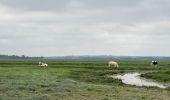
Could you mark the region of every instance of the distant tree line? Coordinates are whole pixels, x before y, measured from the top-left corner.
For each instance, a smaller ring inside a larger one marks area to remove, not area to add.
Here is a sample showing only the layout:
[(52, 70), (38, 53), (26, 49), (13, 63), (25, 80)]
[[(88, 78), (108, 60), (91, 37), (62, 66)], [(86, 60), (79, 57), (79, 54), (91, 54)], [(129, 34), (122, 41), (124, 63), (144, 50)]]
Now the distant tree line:
[(0, 55), (0, 59), (43, 59), (45, 57), (31, 57), (23, 55), (22, 56), (14, 55)]
[(170, 60), (170, 56), (164, 57), (166, 56), (118, 56), (106, 55), (102, 55), (90, 56), (87, 55), (83, 56), (60, 56), (56, 57), (58, 56), (54, 57), (46, 57), (46, 59), (50, 59), (65, 60), (152, 60), (150, 61), (155, 60)]

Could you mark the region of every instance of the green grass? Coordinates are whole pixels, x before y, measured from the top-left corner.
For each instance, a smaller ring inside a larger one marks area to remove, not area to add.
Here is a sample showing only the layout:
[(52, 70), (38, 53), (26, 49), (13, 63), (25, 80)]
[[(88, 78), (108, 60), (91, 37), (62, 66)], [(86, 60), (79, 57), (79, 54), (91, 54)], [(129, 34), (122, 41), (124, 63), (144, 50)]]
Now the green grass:
[(42, 68), (38, 65), (38, 61), (25, 60), (19, 61), (8, 61), (0, 61), (0, 100), (153, 100), (151, 99), (158, 100), (168, 100), (170, 97), (170, 88), (164, 89), (155, 88), (139, 87), (125, 85), (119, 80), (113, 79), (106, 76), (119, 73), (139, 71), (154, 71), (149, 73), (144, 74), (141, 76), (161, 81), (162, 82), (170, 82), (170, 64), (169, 66), (170, 61), (159, 61), (160, 64), (157, 69), (149, 65), (150, 61), (118, 61), (120, 66), (119, 68), (107, 68), (107, 61), (50, 61), (46, 61), (50, 66), (46, 68)]
[(158, 72), (152, 72), (140, 75), (144, 77), (153, 79), (165, 82), (170, 82), (170, 71), (162, 71)]

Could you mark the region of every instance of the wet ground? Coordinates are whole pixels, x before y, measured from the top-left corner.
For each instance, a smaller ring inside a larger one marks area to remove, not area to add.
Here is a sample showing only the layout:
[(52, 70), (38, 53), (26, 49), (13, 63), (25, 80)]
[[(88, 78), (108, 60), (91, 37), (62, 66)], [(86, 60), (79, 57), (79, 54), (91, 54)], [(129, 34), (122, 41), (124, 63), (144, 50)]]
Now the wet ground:
[(151, 80), (150, 80), (143, 78), (140, 77), (141, 73), (135, 72), (133, 73), (128, 73), (115, 75), (111, 76), (111, 77), (122, 80), (122, 81), (124, 84), (133, 85), (140, 86), (144, 86), (153, 87), (151, 86), (156, 87), (163, 88), (163, 89), (167, 87), (165, 85), (155, 81)]

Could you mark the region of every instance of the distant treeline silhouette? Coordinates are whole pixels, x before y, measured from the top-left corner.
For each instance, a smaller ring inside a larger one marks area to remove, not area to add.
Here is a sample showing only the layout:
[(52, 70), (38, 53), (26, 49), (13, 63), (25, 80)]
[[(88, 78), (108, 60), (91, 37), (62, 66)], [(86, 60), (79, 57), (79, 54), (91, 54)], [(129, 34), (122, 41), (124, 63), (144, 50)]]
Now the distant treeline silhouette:
[(66, 60), (108, 60), (106, 61), (111, 60), (152, 60), (150, 61), (155, 60), (170, 60), (170, 56), (164, 57), (166, 56), (119, 56), (105, 55), (95, 55), (93, 56), (87, 55), (83, 56), (60, 56), (56, 57), (58, 56), (54, 57), (46, 57), (46, 59), (51, 59)]
[(14, 55), (0, 55), (0, 59), (43, 59), (45, 57), (31, 57), (23, 55), (22, 56)]

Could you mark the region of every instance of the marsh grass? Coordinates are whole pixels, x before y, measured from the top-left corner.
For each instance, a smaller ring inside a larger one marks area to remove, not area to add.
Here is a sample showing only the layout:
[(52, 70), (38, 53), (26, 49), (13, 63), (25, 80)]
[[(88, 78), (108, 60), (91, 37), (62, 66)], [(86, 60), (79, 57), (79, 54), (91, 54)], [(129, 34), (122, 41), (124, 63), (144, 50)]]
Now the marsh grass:
[[(106, 61), (48, 61), (44, 61), (49, 64), (49, 68), (42, 68), (38, 65), (38, 61), (26, 60), (19, 61), (15, 61), (9, 60), (11, 61), (0, 61), (0, 100), (86, 100), (115, 100), (113, 99), (120, 100), (152, 100), (150, 99), (162, 100), (162, 98), (165, 100), (170, 96), (169, 88), (165, 90), (161, 90), (157, 88), (146, 88), (148, 87), (141, 88), (133, 86), (124, 85), (121, 81), (107, 77), (109, 75), (128, 72), (139, 71), (155, 71), (152, 73), (147, 73), (142, 76), (145, 77), (167, 82), (169, 82), (170, 78), (169, 74), (170, 72), (169, 61), (164, 61), (160, 62), (160, 64), (157, 69), (149, 65), (149, 61), (119, 61), (120, 68), (108, 68)], [(163, 97), (156, 96), (158, 94), (162, 95)]]

